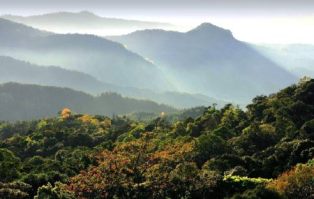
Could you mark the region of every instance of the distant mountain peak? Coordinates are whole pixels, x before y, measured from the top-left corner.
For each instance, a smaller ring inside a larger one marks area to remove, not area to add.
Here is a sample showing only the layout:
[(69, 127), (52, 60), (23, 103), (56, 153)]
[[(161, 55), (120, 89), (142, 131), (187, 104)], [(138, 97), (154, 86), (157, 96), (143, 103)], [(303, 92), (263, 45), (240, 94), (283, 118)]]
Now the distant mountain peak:
[[(7, 39), (10, 37), (14, 38), (15, 41), (19, 40), (23, 40), (23, 38), (27, 37), (46, 36), (51, 34), (51, 33), (44, 31), (38, 30), (20, 23), (16, 22), (6, 19), (0, 17), (0, 38), (2, 37), (1, 43), (2, 42), (6, 42), (11, 43), (11, 41)], [(8, 38), (4, 39), (2, 39), (6, 37)]]
[(232, 32), (230, 30), (222, 28), (213, 24), (209, 23), (205, 22), (207, 23), (203, 23), (186, 33), (191, 34), (196, 34), (199, 36), (207, 36), (224, 37), (228, 37), (233, 38)]
[(38, 17), (45, 17), (49, 16), (56, 17), (82, 17), (91, 19), (92, 18), (99, 18), (101, 17), (92, 12), (87, 10), (83, 10), (78, 12), (73, 12), (65, 11), (49, 13), (41, 15), (38, 15), (30, 16), (27, 18)]
[(208, 22), (205, 22), (201, 24), (194, 29), (223, 29), (213, 24)]
[(91, 12), (87, 10), (83, 10), (78, 13), (78, 14), (92, 16), (98, 16), (92, 12)]

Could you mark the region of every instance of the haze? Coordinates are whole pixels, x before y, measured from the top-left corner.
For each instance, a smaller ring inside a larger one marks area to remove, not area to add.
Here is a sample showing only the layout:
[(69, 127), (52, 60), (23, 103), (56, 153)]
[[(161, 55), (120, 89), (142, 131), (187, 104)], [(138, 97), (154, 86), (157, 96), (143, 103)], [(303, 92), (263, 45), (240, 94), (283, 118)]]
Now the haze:
[[(261, 2), (256, 0), (250, 1), (246, 0), (232, 1), (226, 0), (222, 1), (212, 0), (203, 1), (199, 0), (146, 1), (142, 0), (129, 1), (123, 0), (93, 0), (89, 1), (83, 0), (69, 0), (65, 1), (57, 0), (53, 1), (43, 0), (31, 0), (27, 1), (15, 0), (0, 0), (0, 14), (10, 14), (27, 16), (47, 13), (51, 12), (66, 11), (76, 12), (84, 10), (90, 11), (100, 16), (153, 21), (173, 23), (177, 26), (175, 30), (186, 31), (194, 27), (203, 22), (209, 22), (231, 30), (236, 38), (243, 41), (258, 43), (314, 43), (314, 13), (313, 15), (314, 2), (307, 0), (293, 1), (291, 0), (287, 1), (279, 0), (274, 2), (269, 0)], [(120, 34), (129, 33), (125, 31)], [(114, 32), (115, 35), (120, 33)]]

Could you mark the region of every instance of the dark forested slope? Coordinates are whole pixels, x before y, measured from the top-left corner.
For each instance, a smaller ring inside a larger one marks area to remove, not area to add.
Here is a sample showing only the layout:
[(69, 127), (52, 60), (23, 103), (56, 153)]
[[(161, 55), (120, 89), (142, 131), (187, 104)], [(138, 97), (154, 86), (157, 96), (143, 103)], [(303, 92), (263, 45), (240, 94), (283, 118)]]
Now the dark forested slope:
[(202, 198), (264, 199), (269, 198), (278, 199), (313, 198), (314, 153), (314, 80), (304, 79), (298, 83), (269, 96), (257, 96), (245, 111), (229, 104), (221, 109), (209, 106), (201, 116), (195, 119), (191, 118), (170, 123), (166, 115), (145, 123), (118, 117), (110, 118), (98, 116), (75, 114), (66, 109), (61, 112), (59, 117), (29, 122), (10, 123), (2, 122), (0, 130), (1, 139), (0, 144), (0, 190), (1, 198), (28, 198), (35, 195), (39, 198), (56, 198), (60, 199), (81, 198)]
[(129, 98), (124, 98), (120, 95), (115, 93), (106, 93), (99, 95), (101, 96), (94, 97), (88, 94), (70, 89), (54, 87), (31, 85), (25, 85), (14, 83), (8, 83), (0, 85), (0, 120), (25, 120), (55, 116), (58, 112), (60, 110), (66, 107), (78, 113), (83, 113), (98, 114), (112, 116), (112, 114), (123, 114), (135, 112), (151, 112), (155, 113), (166, 112), (172, 112), (176, 110), (164, 105), (160, 105), (152, 101), (140, 100)]

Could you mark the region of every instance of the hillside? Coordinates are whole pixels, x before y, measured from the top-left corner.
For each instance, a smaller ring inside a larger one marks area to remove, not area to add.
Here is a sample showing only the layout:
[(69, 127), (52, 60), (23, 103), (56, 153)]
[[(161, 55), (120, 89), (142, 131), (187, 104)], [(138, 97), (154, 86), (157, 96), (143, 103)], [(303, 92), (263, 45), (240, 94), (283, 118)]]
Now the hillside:
[(66, 107), (77, 113), (87, 113), (111, 116), (114, 114), (125, 114), (135, 112), (151, 112), (155, 113), (168, 112), (173, 112), (175, 109), (165, 105), (160, 105), (154, 102), (145, 100), (138, 100), (129, 98), (125, 98), (120, 95), (113, 93), (105, 93), (99, 96), (94, 97), (85, 93), (66, 88), (31, 85), (26, 85), (14, 83), (7, 83), (5, 84), (1, 84), (0, 89), (0, 120), (26, 120), (37, 119), (43, 117), (50, 117), (54, 116), (62, 109)]
[(0, 122), (0, 171), (1, 181), (0, 185), (2, 198), (14, 198), (25, 199), (34, 197), (63, 199), (84, 198), (169, 198), (178, 199), (187, 198), (240, 199), (263, 198), (281, 199), (312, 198), (313, 190), (314, 164), (313, 160), (314, 140), (313, 132), (314, 126), (314, 79), (303, 79), (298, 83), (269, 96), (256, 96), (245, 111), (231, 105), (218, 109), (211, 107), (191, 111), (196, 113), (204, 111), (199, 117), (170, 122), (164, 116), (145, 123), (117, 116), (112, 118), (82, 114), (76, 114), (63, 110), (58, 117), (28, 122), (8, 123)]
[(27, 62), (21, 61), (8, 57), (0, 56), (0, 83), (15, 82), (26, 84), (33, 84), (49, 86), (64, 87), (70, 88), (82, 91), (89, 93), (98, 94), (105, 91), (114, 91), (114, 85), (107, 84), (99, 81), (93, 77), (89, 75), (80, 72), (69, 70), (64, 69), (59, 67), (51, 66), (47, 66), (49, 67), (34, 65)]
[(159, 103), (170, 105), (174, 107), (181, 108), (190, 108), (198, 106), (206, 106), (214, 104), (217, 104), (218, 107), (222, 107), (229, 102), (215, 98), (200, 94), (181, 92), (168, 91), (160, 92), (147, 89), (140, 89), (127, 87), (123, 88), (121, 87), (114, 90), (117, 92), (129, 97), (143, 99), (149, 99), (155, 101)]
[(60, 33), (86, 33), (98, 35), (108, 35), (115, 34), (123, 32), (125, 33), (137, 30), (157, 28), (167, 29), (175, 27), (173, 25), (165, 23), (154, 22), (146, 21), (130, 20), (114, 18), (102, 17), (96, 15), (96, 14), (86, 11), (80, 12), (61, 12), (51, 13), (40, 15), (27, 16), (25, 17), (13, 15), (4, 15), (0, 17), (6, 19), (16, 22), (26, 24), (26, 25), (45, 30)]
[(314, 51), (314, 45), (304, 44), (288, 44), (284, 45), (274, 44), (263, 44), (265, 45), (259, 44), (261, 45), (252, 45), (255, 49), (274, 62), (290, 71), (296, 75), (300, 78), (304, 76), (314, 77), (314, 67), (313, 69), (314, 61), (313, 55)]
[(126, 49), (120, 44), (98, 37), (90, 35), (68, 34), (48, 34), (24, 25), (12, 22), (4, 19), (0, 19), (0, 54), (8, 56), (40, 65), (53, 65), (72, 70), (83, 72), (93, 76), (102, 81), (119, 86), (124, 86), (140, 88), (147, 88), (155, 90), (166, 90), (171, 86), (163, 74), (158, 67), (136, 54)]
[(208, 23), (204, 23), (192, 30), (184, 33), (171, 31), (157, 30), (151, 30), (137, 31), (128, 35), (108, 37), (108, 38), (122, 43), (129, 49), (142, 55), (161, 67), (169, 76), (173, 83), (178, 88), (188, 92), (198, 91), (198, 92), (206, 95), (239, 103), (247, 103), (251, 97), (261, 94), (268, 94), (276, 91), (296, 81), (296, 77), (280, 67), (259, 53), (247, 44), (235, 39), (230, 31), (221, 28)]
[[(188, 107), (211, 104), (217, 101), (230, 101), (241, 105), (248, 103), (250, 98), (256, 95), (274, 92), (287, 85), (296, 81), (296, 77), (265, 58), (248, 45), (235, 39), (230, 31), (208, 24), (204, 24), (186, 33), (170, 32), (159, 30), (153, 30), (139, 31), (129, 35), (111, 38), (124, 44), (130, 49), (138, 54), (133, 53), (120, 44), (98, 37), (90, 35), (68, 34), (64, 35), (44, 32), (0, 18), (1, 23), (0, 42), (4, 43), (0, 47), (0, 54), (9, 56), (43, 66), (52, 65), (89, 74), (107, 85), (115, 85), (118, 89), (113, 91), (123, 94), (128, 93), (137, 93), (130, 96), (146, 99), (152, 99), (156, 101), (173, 105), (173, 101), (178, 101), (178, 95), (185, 95), (185, 99), (177, 107)], [(192, 94), (196, 102), (192, 102), (187, 95)], [(155, 97), (149, 97), (152, 90)], [(168, 93), (176, 93), (170, 97)], [(161, 97), (158, 97), (158, 93), (162, 93)], [(141, 55), (148, 58), (144, 59)]]
[(84, 73), (71, 70), (67, 70), (59, 67), (50, 66), (48, 67), (35, 65), (27, 62), (21, 61), (8, 57), (0, 56), (0, 83), (15, 82), (25, 84), (33, 84), (49, 86), (64, 87), (73, 89), (96, 95), (105, 92), (116, 92), (123, 95), (123, 96), (140, 99), (149, 100), (179, 108), (187, 108), (204, 105), (206, 106), (215, 103), (222, 107), (227, 102), (198, 94), (194, 94), (174, 92), (158, 92), (147, 89), (142, 89), (131, 87), (122, 87), (102, 82), (91, 76)]
[(24, 41), (27, 40), (30, 42), (35, 42), (38, 38), (45, 37), (51, 35), (51, 33), (38, 30), (24, 25), (13, 23), (7, 20), (0, 18), (0, 40), (3, 47), (7, 46), (8, 47), (14, 47), (18, 45), (23, 45)]

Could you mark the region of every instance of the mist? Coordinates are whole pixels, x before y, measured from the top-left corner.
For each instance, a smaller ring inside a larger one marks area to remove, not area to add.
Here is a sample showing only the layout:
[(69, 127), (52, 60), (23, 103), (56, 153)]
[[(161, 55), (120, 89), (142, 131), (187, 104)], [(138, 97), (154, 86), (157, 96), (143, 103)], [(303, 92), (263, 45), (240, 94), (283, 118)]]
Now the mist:
[[(232, 1), (227, 0), (221, 1), (212, 0), (204, 1), (179, 0), (167, 1), (149, 1), (137, 0), (132, 2), (123, 0), (114, 1), (110, 0), (101, 1), (97, 0), (88, 1), (80, 0), (76, 1), (72, 0), (63, 1), (59, 0), (55, 1), (47, 1), (32, 0), (28, 1), (12, 0), (14, 1), (1, 0), (0, 15), (8, 14), (22, 16), (42, 15), (42, 14), (65, 11), (74, 12), (88, 11), (102, 17), (118, 18), (169, 23), (174, 25), (171, 27), (145, 27), (148, 28), (158, 28), (181, 31), (187, 31), (204, 22), (210, 22), (224, 28), (231, 29), (237, 39), (244, 41), (256, 43), (279, 43), (283, 44), (292, 43), (309, 43), (314, 44), (314, 16), (312, 11), (314, 6), (314, 2), (305, 0), (297, 1), (282, 1), (284, 0), (273, 1), (267, 0), (262, 2), (257, 0), (249, 1), (248, 0)], [(48, 30), (60, 33), (72, 33), (76, 32), (83, 33), (96, 34), (102, 36), (127, 34), (136, 30), (136, 28), (127, 28), (99, 30), (93, 29), (88, 30), (68, 27), (51, 27), (48, 25), (39, 27)], [(288, 32), (292, 34), (285, 34)]]

